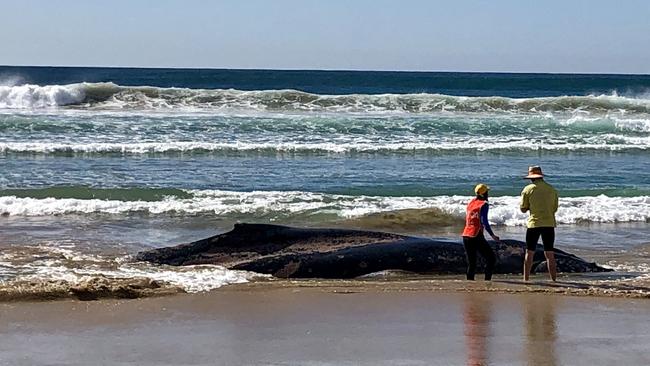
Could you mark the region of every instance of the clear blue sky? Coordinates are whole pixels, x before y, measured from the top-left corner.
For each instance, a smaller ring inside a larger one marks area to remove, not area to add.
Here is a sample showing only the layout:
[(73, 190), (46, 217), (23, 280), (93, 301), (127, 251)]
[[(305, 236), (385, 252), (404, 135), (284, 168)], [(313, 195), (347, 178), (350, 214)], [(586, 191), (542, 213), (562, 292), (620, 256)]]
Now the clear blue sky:
[(84, 0), (32, 1), (0, 0), (0, 65), (84, 65), (107, 66), (244, 68), (477, 71), (650, 73), (650, 0), (605, 1), (553, 0), (493, 0), (477, 1), (393, 0), (191, 0), (179, 1), (151, 0)]

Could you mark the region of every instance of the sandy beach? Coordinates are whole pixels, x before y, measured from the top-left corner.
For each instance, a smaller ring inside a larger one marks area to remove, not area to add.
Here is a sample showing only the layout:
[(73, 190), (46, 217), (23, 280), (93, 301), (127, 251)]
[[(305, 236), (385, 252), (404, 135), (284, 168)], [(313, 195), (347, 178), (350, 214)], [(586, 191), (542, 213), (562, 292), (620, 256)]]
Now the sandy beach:
[(465, 293), (422, 291), (383, 291), (368, 288), (361, 292), (323, 287), (303, 287), (297, 286), (256, 288), (244, 285), (225, 288), (209, 293), (129, 300), (73, 301), (6, 303), (0, 305), (1, 330), (0, 363), (10, 365), (488, 365), (610, 365), (616, 363), (627, 365), (647, 365), (650, 361), (648, 346), (650, 342), (650, 302), (646, 300), (564, 296), (549, 294), (496, 294), (481, 292)]

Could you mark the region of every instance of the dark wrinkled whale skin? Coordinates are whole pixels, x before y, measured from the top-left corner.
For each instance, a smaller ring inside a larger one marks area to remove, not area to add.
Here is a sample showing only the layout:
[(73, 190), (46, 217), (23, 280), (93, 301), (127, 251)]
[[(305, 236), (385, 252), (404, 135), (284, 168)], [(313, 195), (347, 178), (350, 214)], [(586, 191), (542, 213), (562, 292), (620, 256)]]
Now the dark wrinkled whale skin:
[[(246, 270), (286, 278), (351, 278), (385, 270), (400, 270), (423, 274), (460, 274), (466, 272), (466, 260), (463, 246), (460, 242), (407, 236), (381, 232), (341, 229), (297, 228), (277, 225), (255, 224), (236, 224), (232, 231), (194, 242), (171, 247), (155, 249), (138, 253), (135, 260), (171, 265), (217, 264), (231, 269)], [(525, 245), (522, 241), (505, 240), (501, 243), (489, 242), (498, 258), (494, 274), (521, 274)], [(612, 271), (555, 248), (558, 271), (568, 273)], [(533, 270), (541, 272), (545, 270), (543, 250), (539, 245), (534, 258)], [(479, 271), (484, 266), (480, 258)]]

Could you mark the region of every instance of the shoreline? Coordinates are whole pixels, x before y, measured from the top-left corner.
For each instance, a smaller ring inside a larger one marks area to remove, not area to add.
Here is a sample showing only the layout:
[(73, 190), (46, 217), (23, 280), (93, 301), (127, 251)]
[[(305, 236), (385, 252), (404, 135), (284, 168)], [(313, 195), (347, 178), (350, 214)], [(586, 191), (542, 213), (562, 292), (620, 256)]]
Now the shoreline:
[(650, 299), (650, 279), (640, 279), (618, 280), (618, 284), (611, 281), (590, 282), (571, 280), (564, 280), (561, 276), (555, 284), (541, 276), (532, 276), (530, 282), (524, 283), (519, 276), (504, 278), (498, 278), (491, 281), (468, 281), (456, 278), (418, 278), (391, 280), (372, 279), (366, 280), (322, 280), (318, 279), (298, 280), (286, 280), (254, 281), (246, 283), (228, 285), (212, 291), (252, 292), (261, 291), (271, 291), (281, 289), (291, 289), (295, 290), (308, 289), (325, 293), (371, 293), (375, 292), (394, 293), (434, 293), (449, 294), (462, 293), (523, 294), (549, 294), (563, 296), (607, 298)]
[(39, 302), (56, 302), (72, 300), (86, 301), (129, 300), (149, 298), (174, 297), (187, 295), (194, 296), (226, 293), (262, 293), (283, 290), (306, 290), (324, 293), (346, 294), (361, 293), (404, 293), (479, 294), (483, 293), (498, 294), (547, 294), (570, 297), (615, 298), (650, 300), (650, 278), (631, 278), (605, 279), (590, 275), (560, 275), (557, 282), (552, 282), (543, 275), (534, 275), (528, 283), (523, 282), (519, 276), (506, 276), (488, 281), (468, 281), (459, 276), (417, 276), (396, 278), (320, 279), (290, 279), (262, 278), (248, 282), (229, 284), (209, 291), (189, 293), (179, 287), (159, 281), (141, 278), (123, 279), (111, 279), (103, 277), (96, 277), (77, 284), (72, 284), (60, 281), (14, 284), (10, 283), (0, 286), (0, 304)]

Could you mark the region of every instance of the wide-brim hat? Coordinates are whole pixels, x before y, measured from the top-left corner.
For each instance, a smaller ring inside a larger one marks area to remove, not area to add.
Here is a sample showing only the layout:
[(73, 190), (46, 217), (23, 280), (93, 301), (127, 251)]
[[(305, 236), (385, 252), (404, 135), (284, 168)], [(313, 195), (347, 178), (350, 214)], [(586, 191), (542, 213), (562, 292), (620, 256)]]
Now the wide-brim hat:
[(528, 175), (525, 176), (524, 179), (537, 179), (545, 177), (540, 166), (530, 166), (528, 170)]

